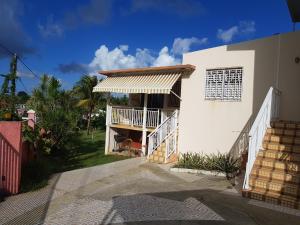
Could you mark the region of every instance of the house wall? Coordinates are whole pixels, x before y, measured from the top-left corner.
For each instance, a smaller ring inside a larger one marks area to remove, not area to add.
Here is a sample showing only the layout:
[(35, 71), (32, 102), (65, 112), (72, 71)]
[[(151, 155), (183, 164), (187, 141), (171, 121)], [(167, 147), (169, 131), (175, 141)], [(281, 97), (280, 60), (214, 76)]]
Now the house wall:
[[(243, 149), (236, 150), (237, 146), (241, 146), (245, 148), (245, 143), (241, 145), (241, 141), (245, 142), (245, 136), (243, 132), (249, 130), (251, 123), (255, 117), (271, 85), (277, 87), (282, 91), (281, 118), (291, 120), (300, 120), (300, 104), (295, 104), (300, 93), (300, 88), (296, 88), (300, 81), (300, 65), (294, 63), (294, 58), (300, 55), (300, 32), (294, 32), (262, 39), (226, 46), (227, 45), (184, 54), (183, 59), (183, 64), (191, 64), (196, 66), (196, 70), (188, 77), (182, 77), (182, 100), (180, 109), (179, 152), (201, 152), (210, 153), (235, 151), (235, 153), (240, 153)], [(205, 100), (205, 78), (206, 70), (223, 67), (238, 67), (243, 67), (242, 101), (238, 102), (215, 101)]]

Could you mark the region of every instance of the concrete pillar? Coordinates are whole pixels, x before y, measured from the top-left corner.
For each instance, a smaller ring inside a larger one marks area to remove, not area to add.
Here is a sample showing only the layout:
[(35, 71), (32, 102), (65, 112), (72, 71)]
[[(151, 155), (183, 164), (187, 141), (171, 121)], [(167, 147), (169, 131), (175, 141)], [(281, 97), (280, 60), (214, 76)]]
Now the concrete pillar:
[(110, 135), (110, 131), (111, 117), (111, 113), (110, 98), (110, 94), (107, 98), (106, 115), (106, 130), (105, 147), (105, 155), (107, 155), (109, 151)]
[(36, 112), (34, 110), (30, 110), (27, 112), (28, 116), (28, 126), (33, 128), (33, 130), (36, 122)]
[(146, 125), (147, 115), (147, 106), (148, 98), (148, 94), (144, 94), (144, 99), (143, 116), (143, 126), (142, 143), (142, 149), (143, 155), (146, 155), (146, 147), (147, 131)]

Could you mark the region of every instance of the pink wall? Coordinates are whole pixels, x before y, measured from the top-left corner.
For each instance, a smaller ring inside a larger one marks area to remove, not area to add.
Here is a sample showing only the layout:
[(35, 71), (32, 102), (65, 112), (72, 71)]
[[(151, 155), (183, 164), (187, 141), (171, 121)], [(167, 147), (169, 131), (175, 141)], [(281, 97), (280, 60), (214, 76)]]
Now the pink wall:
[(16, 121), (12, 122), (8, 121), (0, 122), (0, 188), (4, 189), (11, 194), (15, 194), (19, 192), (21, 173), (22, 145), (21, 146), (22, 140), (22, 136), (21, 132), (22, 128), (22, 122), (18, 122)]

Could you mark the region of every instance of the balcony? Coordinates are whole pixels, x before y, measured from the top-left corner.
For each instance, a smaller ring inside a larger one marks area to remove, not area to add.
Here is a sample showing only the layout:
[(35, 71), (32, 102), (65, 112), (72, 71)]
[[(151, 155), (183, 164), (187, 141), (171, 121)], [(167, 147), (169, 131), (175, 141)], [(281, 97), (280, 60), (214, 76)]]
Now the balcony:
[[(143, 108), (136, 107), (116, 106), (108, 106), (107, 107), (106, 124), (112, 127), (128, 129), (134, 130), (138, 130), (143, 131), (143, 126), (144, 112)], [(158, 125), (173, 113), (175, 109), (168, 109), (148, 108), (146, 112), (146, 127), (147, 131), (152, 132)]]

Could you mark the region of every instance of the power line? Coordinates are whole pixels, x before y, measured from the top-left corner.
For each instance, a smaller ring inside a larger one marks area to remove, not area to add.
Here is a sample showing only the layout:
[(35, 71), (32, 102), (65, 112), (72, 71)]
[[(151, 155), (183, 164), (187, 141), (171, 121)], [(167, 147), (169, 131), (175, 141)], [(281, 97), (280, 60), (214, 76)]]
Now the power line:
[(22, 64), (35, 76), (39, 81), (40, 79), (40, 77), (29, 68), (22, 59), (18, 56), (19, 57), (17, 57)]
[(19, 77), (18, 81), (19, 79), (19, 81), (22, 85), (24, 89), (27, 93), (29, 93), (28, 89), (26, 87), (23, 82), (21, 78)]
[[(22, 60), (20, 56), (17, 56), (17, 60), (18, 58), (20, 62), (34, 75), (34, 77), (38, 79), (39, 81), (40, 79), (40, 77), (34, 72), (28, 67), (30, 66), (27, 66), (23, 60)], [(13, 52), (8, 48), (0, 43), (0, 47), (1, 47), (5, 50), (12, 55), (15, 55), (15, 53)]]
[(14, 53), (6, 47), (0, 43), (0, 47), (1, 47), (5, 50), (12, 55), (16, 54)]

